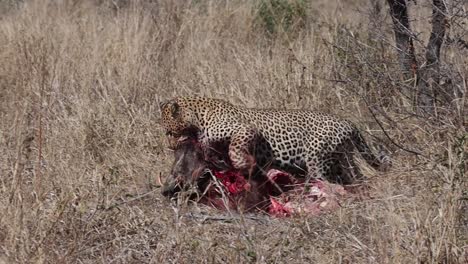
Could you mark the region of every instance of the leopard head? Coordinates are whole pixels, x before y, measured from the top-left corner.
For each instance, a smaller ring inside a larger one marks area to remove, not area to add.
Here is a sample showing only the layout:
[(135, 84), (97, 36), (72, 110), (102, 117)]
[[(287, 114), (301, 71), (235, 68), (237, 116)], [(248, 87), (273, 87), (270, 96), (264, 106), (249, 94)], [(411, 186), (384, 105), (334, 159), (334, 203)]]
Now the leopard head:
[(161, 114), (161, 125), (165, 131), (167, 136), (174, 138), (179, 138), (182, 136), (192, 136), (197, 127), (198, 122), (197, 121), (196, 114), (190, 109), (181, 105), (180, 103), (175, 100), (170, 100), (160, 104)]

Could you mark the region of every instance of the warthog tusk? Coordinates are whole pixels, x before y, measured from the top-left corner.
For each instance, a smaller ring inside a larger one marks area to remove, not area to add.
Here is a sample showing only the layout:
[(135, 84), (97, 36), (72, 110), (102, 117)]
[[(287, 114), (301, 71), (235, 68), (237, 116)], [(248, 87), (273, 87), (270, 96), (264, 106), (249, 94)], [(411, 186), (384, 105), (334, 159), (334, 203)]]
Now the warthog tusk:
[(161, 179), (161, 173), (160, 171), (156, 178), (157, 186), (162, 186), (163, 185)]

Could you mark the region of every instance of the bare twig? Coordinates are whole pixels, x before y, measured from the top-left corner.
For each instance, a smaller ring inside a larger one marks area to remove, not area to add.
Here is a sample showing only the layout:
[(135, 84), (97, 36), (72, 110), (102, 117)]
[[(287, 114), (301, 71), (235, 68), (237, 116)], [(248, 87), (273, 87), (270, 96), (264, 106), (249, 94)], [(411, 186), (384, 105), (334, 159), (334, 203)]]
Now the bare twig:
[(103, 209), (106, 210), (111, 210), (115, 208), (120, 206), (121, 205), (129, 203), (135, 201), (139, 200), (153, 193), (160, 189), (155, 189), (137, 196), (131, 199), (127, 200), (111, 205), (106, 208)]
[(401, 149), (407, 152), (415, 155), (420, 156), (427, 158), (428, 157), (420, 152), (408, 149), (399, 144), (392, 139), (387, 132), (380, 121), (377, 117), (368, 103), (364, 98), (364, 103), (365, 101), (366, 105), (374, 119), (384, 134), (391, 143)]
[(250, 215), (227, 216), (223, 215), (216, 215), (210, 216), (212, 215), (195, 214), (191, 212), (187, 214), (186, 213), (186, 217), (190, 219), (201, 220), (201, 223), (204, 223), (208, 221), (213, 221), (230, 222), (239, 221), (243, 219), (253, 220), (259, 222), (263, 224), (268, 223), (267, 218), (265, 217)]
[[(351, 93), (352, 92), (362, 99), (366, 105), (366, 106), (376, 122), (384, 134), (387, 139), (394, 145), (402, 150), (415, 155), (420, 156), (427, 158), (427, 156), (417, 151), (408, 149), (404, 147), (400, 144), (394, 141), (387, 132), (383, 126), (383, 125), (377, 117), (367, 99), (358, 92), (353, 89), (350, 89)], [(352, 81), (350, 79), (349, 82), (353, 85), (354, 85)]]

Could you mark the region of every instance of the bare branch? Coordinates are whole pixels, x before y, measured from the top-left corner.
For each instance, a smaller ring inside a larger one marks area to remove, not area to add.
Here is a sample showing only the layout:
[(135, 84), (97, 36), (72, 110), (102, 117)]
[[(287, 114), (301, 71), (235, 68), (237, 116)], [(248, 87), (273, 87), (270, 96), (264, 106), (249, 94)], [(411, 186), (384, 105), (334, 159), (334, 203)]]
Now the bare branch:
[(415, 55), (415, 52), (409, 22), (406, 1), (404, 0), (387, 0), (390, 8), (390, 12), (394, 26), (395, 40), (397, 47), (400, 64), (404, 73), (405, 77), (408, 79), (414, 77), (418, 66)]
[(440, 50), (444, 40), (447, 26), (448, 25), (446, 16), (447, 10), (446, 6), (443, 0), (433, 0), (432, 32), (427, 46), (426, 55), (426, 64), (420, 71), (418, 88), (419, 86), (419, 96), (420, 102), (427, 112), (434, 114), (435, 112), (435, 105), (437, 94), (443, 91), (438, 91), (440, 88), (439, 84), (440, 78), (440, 64), (439, 60), (440, 56)]
[(431, 65), (438, 62), (440, 55), (440, 50), (443, 43), (447, 25), (448, 25), (446, 17), (447, 9), (445, 4), (443, 0), (433, 0), (433, 9), (432, 30), (431, 35), (427, 47), (426, 56), (427, 64)]

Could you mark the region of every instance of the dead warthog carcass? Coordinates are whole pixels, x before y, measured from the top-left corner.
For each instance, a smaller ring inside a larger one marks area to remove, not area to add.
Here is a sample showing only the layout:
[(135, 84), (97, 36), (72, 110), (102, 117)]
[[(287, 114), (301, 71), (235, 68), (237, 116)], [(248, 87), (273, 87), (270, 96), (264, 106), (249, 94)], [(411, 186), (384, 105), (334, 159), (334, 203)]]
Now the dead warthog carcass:
[(306, 183), (304, 178), (297, 178), (288, 173), (274, 169), (264, 172), (259, 170), (252, 176), (243, 175), (230, 166), (229, 159), (223, 146), (213, 149), (213, 153), (205, 153), (196, 140), (187, 138), (179, 141), (174, 150), (174, 161), (170, 175), (166, 179), (162, 189), (162, 195), (169, 197), (174, 197), (179, 193), (185, 193), (199, 202), (221, 209), (228, 209), (248, 211), (257, 210), (265, 212), (275, 216), (288, 216), (302, 214), (317, 215), (325, 211), (329, 211), (339, 207), (339, 200), (348, 193), (343, 186), (318, 180), (312, 180)]

